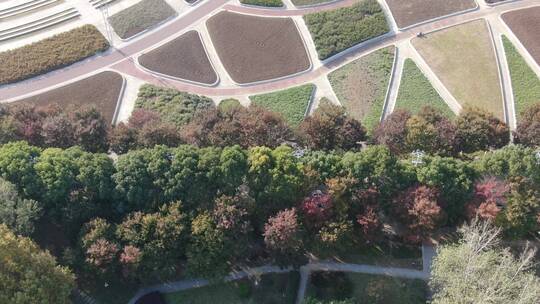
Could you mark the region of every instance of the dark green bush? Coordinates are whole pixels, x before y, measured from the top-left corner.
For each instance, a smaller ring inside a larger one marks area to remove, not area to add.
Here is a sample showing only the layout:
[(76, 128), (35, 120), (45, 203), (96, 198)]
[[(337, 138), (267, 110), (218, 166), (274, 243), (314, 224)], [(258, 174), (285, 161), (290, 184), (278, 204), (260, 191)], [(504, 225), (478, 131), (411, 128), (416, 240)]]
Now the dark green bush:
[(330, 11), (321, 12), (305, 15), (304, 19), (310, 31), (318, 52), (320, 60), (325, 59), (359, 43), (387, 33), (389, 29), (384, 13), (382, 9), (376, 0), (364, 0), (351, 7), (342, 8)]
[(283, 6), (283, 2), (280, 0), (239, 0), (242, 2), (240, 3), (251, 5), (261, 6), (272, 7), (281, 7)]
[(27, 79), (71, 64), (108, 49), (109, 45), (108, 41), (103, 36), (93, 25), (85, 25), (80, 27), (25, 46), (0, 53), (0, 84), (4, 84), (11, 83)]

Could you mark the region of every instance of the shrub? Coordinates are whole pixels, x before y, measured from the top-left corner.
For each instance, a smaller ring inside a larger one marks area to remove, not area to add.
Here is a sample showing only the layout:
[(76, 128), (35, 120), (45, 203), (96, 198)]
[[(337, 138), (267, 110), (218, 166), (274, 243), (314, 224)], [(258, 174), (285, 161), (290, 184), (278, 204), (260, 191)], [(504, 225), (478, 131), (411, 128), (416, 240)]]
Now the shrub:
[(154, 26), (172, 16), (176, 15), (175, 10), (168, 5), (164, 0), (144, 0), (108, 18), (109, 22), (117, 34), (123, 39), (129, 38)]
[(243, 4), (260, 6), (273, 7), (281, 7), (283, 6), (283, 2), (280, 0), (241, 0), (239, 1)]
[(518, 124), (516, 132), (516, 140), (517, 142), (527, 146), (534, 147), (540, 146), (540, 102), (530, 107), (521, 114), (521, 118)]
[(0, 53), (0, 66), (2, 66), (2, 71), (0, 74), (0, 84), (7, 84), (23, 80), (60, 68), (64, 67), (81, 60), (108, 49), (109, 43), (97, 29), (92, 25), (85, 25), (80, 27), (25, 46)]
[(331, 11), (321, 12), (305, 15), (304, 19), (311, 33), (321, 60), (325, 59), (359, 43), (387, 33), (389, 30), (384, 13), (376, 0), (364, 0), (351, 7), (341, 8)]

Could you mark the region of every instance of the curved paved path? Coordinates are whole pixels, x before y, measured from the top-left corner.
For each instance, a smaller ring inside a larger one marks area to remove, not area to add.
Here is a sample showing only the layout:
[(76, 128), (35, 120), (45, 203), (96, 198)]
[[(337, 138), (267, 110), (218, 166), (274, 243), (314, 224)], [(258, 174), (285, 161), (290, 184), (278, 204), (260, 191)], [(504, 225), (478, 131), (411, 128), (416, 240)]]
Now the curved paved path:
[(267, 16), (286, 16), (290, 14), (296, 15), (316, 11), (331, 9), (352, 4), (353, 0), (345, 0), (311, 8), (284, 10), (261, 9), (227, 4), (228, 0), (213, 0), (204, 2), (196, 7), (189, 13), (119, 50), (115, 50), (59, 71), (12, 85), (0, 87), (0, 99), (9, 100), (52, 87), (77, 78), (92, 74), (101, 69), (110, 68), (156, 85), (170, 87), (189, 92), (211, 96), (246, 95), (275, 90), (302, 84), (311, 81), (348, 62), (372, 51), (414, 37), (418, 31), (427, 32), (455, 25), (480, 18), (499, 14), (506, 11), (540, 5), (540, 0), (522, 0), (488, 8), (484, 8), (424, 24), (401, 32), (390, 34), (378, 39), (374, 39), (356, 46), (324, 61), (322, 66), (297, 76), (255, 85), (235, 87), (222, 87), (208, 88), (151, 75), (138, 69), (135, 64), (132, 56), (184, 30), (215, 11), (223, 7), (240, 11), (258, 12)]

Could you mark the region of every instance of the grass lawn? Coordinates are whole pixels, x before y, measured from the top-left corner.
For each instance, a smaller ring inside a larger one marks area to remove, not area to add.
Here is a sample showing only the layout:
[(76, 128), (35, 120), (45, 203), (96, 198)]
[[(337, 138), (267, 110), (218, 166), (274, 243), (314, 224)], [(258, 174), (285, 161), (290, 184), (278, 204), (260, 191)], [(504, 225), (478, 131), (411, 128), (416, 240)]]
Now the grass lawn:
[(516, 114), (518, 119), (523, 111), (533, 104), (540, 102), (540, 79), (529, 66), (514, 46), (506, 36), (503, 36), (503, 42), (506, 54), (511, 77), (513, 89)]
[(454, 117), (455, 115), (433, 87), (427, 78), (412, 59), (406, 59), (398, 95), (395, 108), (407, 110), (414, 114), (426, 106), (430, 106), (441, 111), (446, 116), (450, 118)]
[(122, 39), (126, 39), (152, 27), (172, 16), (176, 15), (176, 11), (163, 0), (142, 0), (142, 1), (119, 12), (109, 17), (109, 22), (115, 31)]
[(381, 117), (394, 59), (395, 51), (395, 47), (390, 47), (382, 49), (360, 58), (344, 66), (329, 74), (328, 78), (339, 100), (351, 116), (361, 121), (368, 130), (372, 130), (378, 123)]
[(383, 10), (376, 0), (362, 0), (350, 7), (340, 8), (335, 10), (319, 12), (305, 15), (304, 19), (314, 41), (320, 59), (323, 60), (362, 42), (387, 33), (389, 29)]
[(252, 104), (260, 106), (272, 111), (282, 114), (286, 121), (293, 126), (297, 126), (303, 121), (306, 110), (312, 97), (312, 93), (315, 88), (314, 84), (308, 84), (297, 87), (295, 87), (280, 91), (260, 95), (250, 96)]
[(296, 296), (299, 282), (299, 272), (291, 272), (281, 274), (267, 274), (262, 276), (257, 284), (252, 280), (244, 279), (232, 282), (222, 283), (168, 294), (164, 294), (167, 304), (264, 304), (294, 304)]
[(385, 276), (352, 273), (332, 272), (317, 272), (311, 274), (306, 293), (306, 297), (314, 298), (327, 301), (336, 300), (352, 299), (353, 303), (372, 304), (425, 304), (427, 299), (427, 286), (426, 282), (419, 280), (402, 279)]
[(283, 2), (280, 0), (241, 0), (239, 1), (243, 4), (260, 6), (273, 7), (281, 7), (283, 6)]
[(413, 44), (447, 88), (462, 105), (476, 106), (491, 112), (502, 120), (504, 118), (503, 101), (500, 85), (499, 71), (489, 31), (486, 22), (482, 19), (429, 34), (425, 37), (413, 39)]

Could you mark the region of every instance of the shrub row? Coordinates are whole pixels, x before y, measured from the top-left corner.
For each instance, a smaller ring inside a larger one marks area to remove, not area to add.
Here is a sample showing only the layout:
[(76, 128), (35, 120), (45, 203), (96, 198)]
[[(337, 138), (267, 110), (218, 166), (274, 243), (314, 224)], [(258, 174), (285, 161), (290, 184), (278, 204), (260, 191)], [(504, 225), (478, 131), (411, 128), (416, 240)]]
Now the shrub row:
[(283, 2), (280, 0), (241, 0), (242, 5), (243, 4), (260, 6), (273, 7), (281, 7), (283, 6)]
[(320, 60), (325, 59), (359, 43), (387, 33), (389, 29), (384, 13), (382, 9), (376, 0), (364, 0), (351, 7), (342, 8), (331, 11), (321, 12), (305, 15), (304, 19), (310, 31), (318, 52)]
[(16, 82), (66, 66), (108, 49), (109, 45), (108, 41), (103, 36), (93, 25), (85, 25), (80, 27), (54, 36), (19, 48), (0, 53), (0, 84), (6, 84)]

